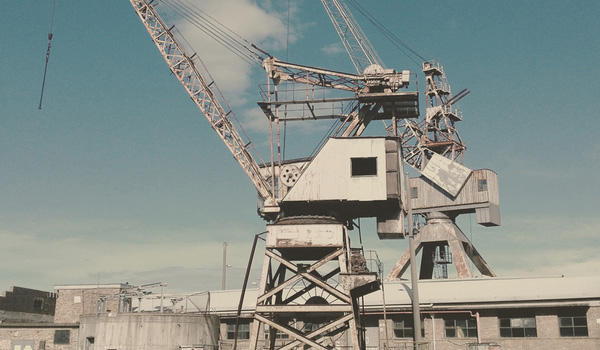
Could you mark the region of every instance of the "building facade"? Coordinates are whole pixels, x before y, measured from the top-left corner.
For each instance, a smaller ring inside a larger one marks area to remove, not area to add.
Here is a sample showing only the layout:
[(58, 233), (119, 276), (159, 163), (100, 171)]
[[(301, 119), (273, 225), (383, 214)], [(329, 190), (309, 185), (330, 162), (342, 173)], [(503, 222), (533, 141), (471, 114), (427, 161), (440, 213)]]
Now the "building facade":
[[(419, 282), (419, 295), (422, 320), (421, 331), (425, 349), (437, 350), (468, 349), (562, 350), (581, 349), (600, 349), (600, 277), (568, 277), (541, 278), (487, 278), (444, 280), (423, 280)], [(365, 296), (361, 314), (361, 318), (367, 349), (411, 349), (414, 331), (411, 303), (412, 290), (409, 281), (385, 282), (383, 290)], [(224, 345), (231, 347), (236, 338), (235, 327), (236, 306), (239, 301), (239, 291), (224, 291), (211, 293), (211, 311), (221, 315), (221, 335)], [(238, 321), (237, 349), (246, 349), (252, 320), (252, 299), (256, 297), (256, 291), (248, 290), (242, 312), (243, 318)], [(326, 341), (337, 348), (349, 347), (346, 335), (342, 334), (336, 338)], [(278, 332), (276, 342), (283, 343), (291, 341), (290, 335)], [(264, 345), (269, 334), (265, 329), (265, 339), (261, 340)], [(294, 327), (304, 327), (299, 323)]]

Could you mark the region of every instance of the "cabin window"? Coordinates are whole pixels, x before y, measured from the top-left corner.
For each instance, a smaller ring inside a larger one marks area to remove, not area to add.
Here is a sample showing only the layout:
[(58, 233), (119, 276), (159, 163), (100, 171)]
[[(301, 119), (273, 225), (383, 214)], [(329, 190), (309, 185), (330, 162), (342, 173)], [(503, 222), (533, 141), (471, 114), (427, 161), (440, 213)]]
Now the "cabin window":
[(486, 191), (488, 190), (487, 183), (487, 179), (479, 179), (477, 183), (478, 183), (478, 191)]
[(377, 157), (367, 157), (365, 158), (351, 158), (351, 176), (377, 176)]

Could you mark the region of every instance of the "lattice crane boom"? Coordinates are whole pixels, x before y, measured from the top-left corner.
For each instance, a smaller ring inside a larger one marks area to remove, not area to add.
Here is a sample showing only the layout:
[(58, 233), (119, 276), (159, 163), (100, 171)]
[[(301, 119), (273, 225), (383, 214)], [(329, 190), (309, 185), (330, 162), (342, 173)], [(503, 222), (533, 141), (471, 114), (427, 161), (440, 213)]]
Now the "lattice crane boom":
[(265, 207), (277, 212), (277, 205), (274, 198), (272, 185), (262, 176), (257, 162), (250, 150), (254, 147), (251, 142), (244, 140), (234, 125), (235, 115), (219, 91), (217, 86), (196, 54), (189, 55), (175, 37), (172, 32), (159, 15), (149, 0), (130, 0), (131, 3), (172, 72), (204, 115), (255, 186), (260, 196), (265, 202)]
[(336, 30), (358, 73), (362, 73), (369, 65), (375, 64), (383, 67), (383, 63), (377, 53), (346, 5), (338, 0), (321, 0), (322, 3)]

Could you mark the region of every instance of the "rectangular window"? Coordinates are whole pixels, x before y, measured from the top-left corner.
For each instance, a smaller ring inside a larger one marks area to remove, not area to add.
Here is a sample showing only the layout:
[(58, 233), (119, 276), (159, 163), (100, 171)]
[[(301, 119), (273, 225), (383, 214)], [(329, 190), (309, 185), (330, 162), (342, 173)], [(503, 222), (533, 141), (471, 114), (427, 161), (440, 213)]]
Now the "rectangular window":
[(501, 337), (537, 337), (536, 321), (534, 317), (523, 317), (521, 318), (499, 318), (500, 333)]
[(478, 185), (478, 191), (487, 191), (488, 189), (487, 184), (487, 180), (485, 179), (479, 179), (477, 183)]
[[(249, 339), (250, 337), (250, 323), (241, 323), (239, 324), (238, 325), (238, 330), (237, 339)], [(227, 327), (227, 339), (235, 339), (235, 324), (228, 324)]]
[[(275, 335), (275, 339), (279, 339), (277, 340), (284, 339), (289, 339), (289, 334), (279, 330), (278, 329)], [(266, 328), (264, 332), (265, 339), (269, 339), (269, 328)]]
[(564, 317), (559, 317), (559, 328), (561, 337), (588, 337), (588, 332), (587, 321), (586, 316), (568, 316)]
[(36, 298), (34, 301), (33, 309), (36, 310), (42, 310), (43, 308), (44, 299), (40, 298)]
[[(413, 338), (413, 323), (412, 319), (402, 319), (400, 320), (395, 320), (393, 324), (394, 337), (399, 338)], [(421, 333), (423, 337), (424, 335), (423, 322), (421, 322)]]
[(377, 176), (377, 157), (369, 157), (367, 158), (351, 158), (351, 176)]
[(458, 338), (477, 337), (477, 328), (476, 321), (471, 319), (444, 319), (445, 325), (445, 333), (447, 338)]
[(70, 330), (55, 330), (54, 337), (54, 344), (70, 344)]

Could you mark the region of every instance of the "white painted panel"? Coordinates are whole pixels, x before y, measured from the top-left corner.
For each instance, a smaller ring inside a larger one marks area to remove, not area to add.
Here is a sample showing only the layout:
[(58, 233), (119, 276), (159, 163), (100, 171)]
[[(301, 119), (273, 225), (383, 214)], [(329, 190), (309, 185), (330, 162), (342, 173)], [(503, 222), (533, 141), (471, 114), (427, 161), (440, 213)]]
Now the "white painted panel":
[[(361, 201), (386, 200), (386, 169), (385, 138), (353, 138), (351, 139), (329, 139), (328, 141), (302, 174), (284, 199), (284, 201), (315, 201), (338, 200)], [(351, 158), (365, 158), (368, 157), (377, 157), (377, 176), (351, 176)]]
[(455, 197), (458, 193), (468, 178), (472, 170), (460, 164), (438, 154), (434, 153), (431, 159), (430, 159), (422, 173), (426, 177), (434, 183), (439, 186), (450, 194)]
[(343, 225), (339, 224), (305, 224), (287, 225), (284, 224), (280, 225), (269, 225), (266, 240), (266, 246), (271, 248), (284, 247), (298, 247), (302, 246), (319, 247), (325, 247), (342, 246), (344, 242)]

